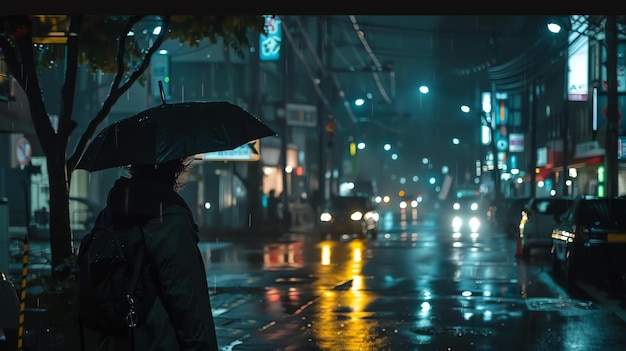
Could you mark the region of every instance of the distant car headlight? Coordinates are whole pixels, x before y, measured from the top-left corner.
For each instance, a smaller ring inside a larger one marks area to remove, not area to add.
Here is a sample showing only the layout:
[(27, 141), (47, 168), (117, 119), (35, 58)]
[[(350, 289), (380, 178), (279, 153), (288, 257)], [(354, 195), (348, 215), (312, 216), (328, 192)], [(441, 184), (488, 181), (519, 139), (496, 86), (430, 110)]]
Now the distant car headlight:
[(350, 216), (351, 220), (356, 221), (362, 220), (363, 216), (362, 212), (358, 211), (354, 211)]
[(472, 217), (469, 222), (470, 229), (474, 232), (477, 231), (480, 226), (480, 220), (476, 217)]
[(404, 209), (408, 206), (407, 205), (406, 201), (402, 201), (399, 203), (399, 207), (402, 209)]
[(472, 203), (470, 207), (472, 211), (474, 211), (478, 210), (478, 204), (476, 203)]
[(458, 202), (453, 204), (453, 208), (454, 210), (458, 210), (460, 209), (460, 205)]
[(417, 200), (413, 200), (412, 202), (411, 200), (411, 207), (416, 208), (418, 206), (418, 202)]
[(379, 218), (379, 214), (376, 212), (367, 212), (364, 216), (366, 220), (368, 220), (370, 219), (376, 222), (378, 222)]
[(460, 228), (462, 225), (462, 221), (461, 217), (455, 216), (452, 220), (452, 227), (455, 228)]
[(324, 222), (328, 222), (332, 220), (332, 216), (331, 214), (327, 212), (324, 212), (320, 214), (320, 221)]

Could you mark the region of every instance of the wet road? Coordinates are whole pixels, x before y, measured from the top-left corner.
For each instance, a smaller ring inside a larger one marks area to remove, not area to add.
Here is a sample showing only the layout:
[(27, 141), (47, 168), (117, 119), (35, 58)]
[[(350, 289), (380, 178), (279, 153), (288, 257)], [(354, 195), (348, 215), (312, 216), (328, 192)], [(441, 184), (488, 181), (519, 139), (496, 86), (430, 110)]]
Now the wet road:
[(412, 222), (382, 219), (378, 240), (318, 241), (312, 234), (294, 234), (264, 246), (211, 243), (201, 243), (205, 257), (219, 344), (222, 350), (388, 350), (392, 351), (415, 350), (524, 350), (603, 351), (626, 350), (626, 319), (621, 300), (612, 299), (603, 292), (581, 282), (572, 286), (551, 276), (548, 257), (535, 257), (525, 264), (515, 258), (516, 242), (502, 233), (484, 231), (475, 236), (468, 233), (454, 234), (446, 229), (439, 228), (428, 217)]

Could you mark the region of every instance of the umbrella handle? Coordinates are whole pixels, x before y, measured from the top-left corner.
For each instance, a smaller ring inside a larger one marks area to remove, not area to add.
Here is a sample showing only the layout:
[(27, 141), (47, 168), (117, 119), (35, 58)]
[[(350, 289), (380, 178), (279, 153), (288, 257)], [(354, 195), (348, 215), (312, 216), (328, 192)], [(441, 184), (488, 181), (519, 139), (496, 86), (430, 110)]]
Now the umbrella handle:
[(166, 99), (163, 87), (163, 83), (160, 79), (158, 82), (160, 94), (163, 106), (164, 105), (166, 104)]

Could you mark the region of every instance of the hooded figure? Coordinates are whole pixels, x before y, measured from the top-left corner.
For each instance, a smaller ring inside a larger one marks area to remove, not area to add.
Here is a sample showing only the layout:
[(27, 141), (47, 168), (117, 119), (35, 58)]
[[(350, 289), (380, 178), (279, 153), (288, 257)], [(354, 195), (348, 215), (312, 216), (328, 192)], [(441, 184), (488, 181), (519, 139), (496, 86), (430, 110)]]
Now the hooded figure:
[(184, 158), (157, 165), (141, 166), (130, 166), (131, 178), (122, 177), (117, 180), (108, 195), (107, 205), (99, 214), (97, 220), (111, 226), (126, 226), (142, 222), (146, 247), (145, 256), (151, 266), (150, 273), (146, 275), (143, 284), (154, 285), (157, 290), (157, 298), (148, 313), (145, 323), (136, 328), (132, 338), (104, 337), (100, 350), (133, 350), (130, 340), (134, 340), (134, 350), (163, 350), (172, 351), (179, 350), (218, 351), (217, 341), (211, 308), (204, 264), (197, 244), (199, 240), (198, 234), (199, 228), (187, 203), (178, 193), (186, 181), (192, 158)]

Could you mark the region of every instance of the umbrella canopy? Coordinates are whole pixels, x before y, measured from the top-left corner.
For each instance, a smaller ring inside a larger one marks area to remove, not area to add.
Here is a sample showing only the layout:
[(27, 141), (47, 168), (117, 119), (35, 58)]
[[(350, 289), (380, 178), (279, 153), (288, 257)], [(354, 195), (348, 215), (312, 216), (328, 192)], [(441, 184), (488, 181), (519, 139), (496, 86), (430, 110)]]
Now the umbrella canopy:
[(172, 160), (201, 153), (234, 149), (250, 141), (268, 136), (274, 136), (278, 134), (247, 111), (234, 104), (218, 101), (220, 102), (195, 102), (166, 104), (146, 110), (131, 117), (119, 121), (101, 130), (88, 146), (78, 163), (77, 168), (93, 171), (130, 165), (147, 165), (158, 164)]

